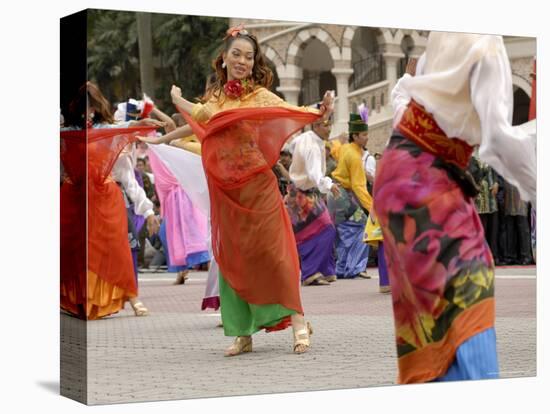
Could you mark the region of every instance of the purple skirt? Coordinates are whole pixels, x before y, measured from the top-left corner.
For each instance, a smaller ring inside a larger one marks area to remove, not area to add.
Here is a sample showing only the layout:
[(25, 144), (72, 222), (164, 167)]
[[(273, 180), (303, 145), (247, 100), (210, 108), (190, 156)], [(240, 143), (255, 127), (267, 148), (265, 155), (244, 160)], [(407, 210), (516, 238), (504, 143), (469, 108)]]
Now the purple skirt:
[(285, 200), (287, 210), (291, 220), (297, 244), (301, 265), (301, 280), (303, 281), (318, 272), (326, 276), (335, 275), (335, 267), (334, 246), (336, 235), (336, 231), (324, 202), (321, 198), (317, 190), (301, 191), (291, 184)]

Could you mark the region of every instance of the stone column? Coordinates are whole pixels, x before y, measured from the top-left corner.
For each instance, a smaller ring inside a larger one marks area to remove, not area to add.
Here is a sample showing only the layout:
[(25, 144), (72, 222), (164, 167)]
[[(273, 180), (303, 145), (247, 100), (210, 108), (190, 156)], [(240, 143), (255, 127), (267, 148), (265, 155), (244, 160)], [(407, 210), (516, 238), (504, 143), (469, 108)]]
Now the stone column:
[(337, 99), (334, 116), (335, 121), (332, 129), (331, 136), (335, 136), (348, 130), (347, 125), (349, 117), (349, 106), (348, 97), (349, 89), (348, 84), (349, 78), (353, 72), (353, 69), (349, 68), (335, 68), (330, 71), (335, 75), (337, 87), (336, 94)]
[(386, 72), (386, 78), (389, 82), (389, 88), (390, 94), (393, 89), (397, 81), (397, 64), (398, 60), (404, 57), (404, 53), (397, 53), (387, 52), (382, 54), (385, 60)]
[(293, 105), (298, 105), (298, 101), (301, 88), (301, 72), (299, 77), (280, 77), (280, 85), (276, 89), (284, 95), (285, 101)]
[(301, 83), (303, 75), (303, 72), (301, 68), (293, 64), (289, 64), (285, 66), (276, 67), (280, 82), (280, 86), (277, 87), (277, 91), (283, 94), (286, 102), (294, 105), (298, 105), (298, 100), (301, 89)]

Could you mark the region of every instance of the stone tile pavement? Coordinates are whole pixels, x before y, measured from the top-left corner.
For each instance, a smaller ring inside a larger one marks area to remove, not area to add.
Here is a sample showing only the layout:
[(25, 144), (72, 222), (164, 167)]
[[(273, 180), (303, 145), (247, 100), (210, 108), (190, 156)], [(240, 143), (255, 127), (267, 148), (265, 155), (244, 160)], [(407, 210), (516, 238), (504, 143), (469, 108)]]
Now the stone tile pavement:
[[(147, 317), (134, 317), (129, 305), (115, 316), (86, 323), (66, 315), (61, 315), (62, 335), (62, 393), (90, 404), (101, 404), (307, 391), (394, 385), (396, 377), (396, 364), (390, 296), (377, 293), (376, 269), (370, 270), (374, 279), (340, 280), (329, 286), (302, 287), (304, 309), (313, 326), (312, 349), (304, 355), (293, 355), (291, 330), (267, 334), (259, 333), (254, 336), (254, 352), (232, 358), (223, 358), (223, 351), (233, 340), (223, 335), (223, 329), (216, 326), (220, 319), (218, 312), (199, 310), (206, 279), (206, 272), (194, 272), (186, 285), (172, 286), (175, 275), (164, 273), (140, 275), (140, 297), (152, 313)], [(534, 269), (526, 272), (511, 269), (498, 271), (502, 276), (497, 279), (497, 333), (501, 378), (536, 376), (536, 318)]]

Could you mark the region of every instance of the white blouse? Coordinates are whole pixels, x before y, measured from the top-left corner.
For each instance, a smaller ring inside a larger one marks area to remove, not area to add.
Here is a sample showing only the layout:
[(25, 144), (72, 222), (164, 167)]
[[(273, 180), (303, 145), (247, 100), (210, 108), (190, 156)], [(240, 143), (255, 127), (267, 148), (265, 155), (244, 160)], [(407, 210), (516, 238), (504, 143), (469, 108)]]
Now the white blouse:
[(135, 153), (135, 146), (131, 144), (131, 150), (127, 146), (121, 153), (116, 161), (111, 173), (114, 180), (121, 183), (127, 195), (134, 204), (134, 214), (141, 215), (146, 218), (154, 214), (153, 207), (153, 203), (148, 199), (144, 190), (139, 184), (135, 176), (134, 170), (136, 158)]
[[(523, 200), (536, 204), (536, 121), (513, 127), (511, 124), (513, 109), (513, 91), (510, 65), (502, 40), (500, 36), (478, 36), (481, 40), (473, 44), (472, 49), (479, 53), (479, 44), (489, 44), (485, 54), (476, 61), (467, 48), (463, 60), (471, 63), (469, 67), (459, 63), (455, 55), (449, 63), (449, 70), (445, 71), (445, 61), (433, 50), (429, 50), (430, 40), (425, 52), (418, 61), (415, 77), (405, 74), (397, 83), (391, 95), (394, 112), (393, 127), (398, 124), (411, 98), (425, 107), (448, 137), (459, 137), (472, 146), (479, 146), (479, 157), (490, 165), (511, 184), (517, 187)], [(437, 33), (438, 41), (434, 43), (434, 47), (444, 47), (453, 51), (453, 42), (460, 42), (461, 37), (454, 33), (446, 44), (444, 33)], [(466, 94), (457, 87), (461, 76), (467, 76)], [(435, 66), (439, 70), (426, 73), (426, 69)], [(434, 65), (429, 59), (438, 60)]]
[(326, 163), (325, 142), (312, 131), (307, 131), (294, 139), (293, 142), (292, 162), (289, 170), (289, 174), (292, 181), (300, 190), (308, 190), (312, 188), (317, 188), (321, 193), (326, 194), (330, 191), (333, 183), (331, 178), (325, 176), (326, 172)]
[(365, 171), (365, 172), (373, 177), (375, 176), (376, 166), (376, 161), (375, 157), (366, 150), (365, 150), (362, 158)]

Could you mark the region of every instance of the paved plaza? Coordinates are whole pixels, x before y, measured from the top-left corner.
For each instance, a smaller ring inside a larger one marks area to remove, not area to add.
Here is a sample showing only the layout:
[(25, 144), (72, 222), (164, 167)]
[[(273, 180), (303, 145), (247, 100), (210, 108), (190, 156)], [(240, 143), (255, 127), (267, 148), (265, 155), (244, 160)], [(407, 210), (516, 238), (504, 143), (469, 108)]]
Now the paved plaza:
[[(377, 269), (369, 269), (372, 279), (339, 280), (329, 286), (313, 286), (302, 288), (303, 307), (314, 328), (311, 351), (300, 356), (292, 354), (292, 329), (267, 334), (263, 332), (254, 335), (254, 352), (231, 358), (222, 357), (224, 350), (233, 340), (223, 335), (223, 328), (216, 327), (221, 320), (218, 312), (200, 310), (207, 272), (193, 272), (185, 285), (172, 285), (176, 274), (164, 273), (140, 273), (140, 297), (152, 313), (146, 317), (135, 317), (129, 305), (116, 315), (89, 323), (61, 314), (62, 394), (93, 404), (102, 404), (292, 392), (395, 385), (397, 372), (390, 296), (378, 293)], [(534, 267), (522, 268), (498, 268), (496, 286), (497, 320), (496, 324), (501, 378), (536, 376), (536, 283)]]

